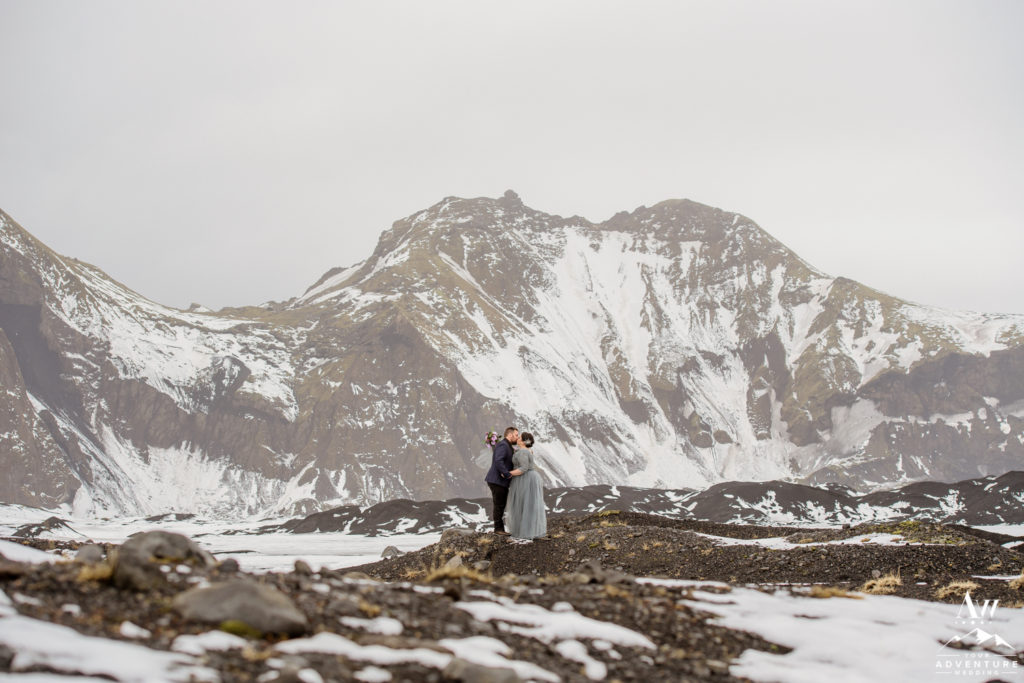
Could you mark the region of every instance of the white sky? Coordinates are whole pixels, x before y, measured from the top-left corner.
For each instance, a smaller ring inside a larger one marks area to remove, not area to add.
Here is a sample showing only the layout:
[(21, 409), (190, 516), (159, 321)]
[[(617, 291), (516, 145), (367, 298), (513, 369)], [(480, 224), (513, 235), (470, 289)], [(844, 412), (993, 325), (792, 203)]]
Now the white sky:
[(72, 1), (0, 0), (0, 207), (58, 252), (90, 261), (143, 294), (168, 305), (242, 305), (297, 296), (325, 270), (365, 259), (391, 222), (449, 196), (497, 196), (511, 187), (536, 209), (600, 221), (620, 211), (678, 196), (746, 214), (814, 265), (911, 300), (954, 308), (1024, 313), (1024, 40), (1024, 2), (1009, 0), (694, 2), (452, 2)]

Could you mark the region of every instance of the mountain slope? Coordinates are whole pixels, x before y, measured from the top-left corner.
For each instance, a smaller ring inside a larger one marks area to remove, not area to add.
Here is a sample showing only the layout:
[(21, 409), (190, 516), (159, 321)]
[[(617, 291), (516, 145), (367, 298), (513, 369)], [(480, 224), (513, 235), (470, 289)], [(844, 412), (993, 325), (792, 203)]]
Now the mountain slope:
[(439, 499), (480, 494), (482, 433), (516, 423), (539, 436), (538, 454), (554, 485), (614, 484), (693, 489), (726, 480), (836, 481), (865, 490), (919, 479), (955, 480), (1019, 469), (1024, 447), (1024, 317), (949, 312), (903, 302), (854, 282), (818, 272), (746, 218), (684, 200), (671, 200), (595, 223), (533, 211), (510, 192), (500, 199), (448, 199), (393, 224), (366, 262), (327, 273), (301, 296), (286, 303), (209, 313), (177, 311), (150, 302), (85, 264), (58, 256), (0, 213), (0, 375), (7, 379), (5, 439), (13, 446), (0, 457), (13, 473), (0, 493), (6, 501), (112, 511), (214, 510), (237, 514), (293, 512), (403, 497)]

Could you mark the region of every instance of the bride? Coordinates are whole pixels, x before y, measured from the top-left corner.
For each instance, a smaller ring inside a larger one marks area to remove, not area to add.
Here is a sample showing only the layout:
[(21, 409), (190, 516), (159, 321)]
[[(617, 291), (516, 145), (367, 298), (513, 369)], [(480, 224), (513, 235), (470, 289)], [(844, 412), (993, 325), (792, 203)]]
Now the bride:
[(531, 449), (534, 443), (532, 434), (524, 431), (520, 436), (518, 443), (520, 447), (513, 456), (513, 464), (516, 469), (522, 472), (521, 476), (515, 476), (510, 483), (507, 506), (509, 522), (509, 533), (515, 538), (532, 539), (547, 535), (546, 512), (543, 495), (543, 480), (540, 472), (536, 467)]

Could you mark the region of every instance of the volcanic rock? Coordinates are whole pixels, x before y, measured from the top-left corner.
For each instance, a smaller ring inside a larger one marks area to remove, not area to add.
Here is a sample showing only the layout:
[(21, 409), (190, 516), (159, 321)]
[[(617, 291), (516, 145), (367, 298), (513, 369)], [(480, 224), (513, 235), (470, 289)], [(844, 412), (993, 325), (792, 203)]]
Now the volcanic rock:
[(216, 564), (211, 554), (183, 535), (159, 530), (139, 534), (128, 539), (117, 551), (113, 577), (116, 585), (140, 590), (146, 590), (167, 585), (169, 575), (175, 573), (176, 565), (185, 565), (191, 568), (206, 569)]
[(187, 620), (216, 625), (232, 622), (239, 622), (260, 633), (277, 633), (291, 635), (300, 635), (308, 630), (308, 621), (289, 598), (275, 588), (247, 580), (235, 580), (215, 584), (202, 588), (193, 588), (175, 597), (173, 605)]

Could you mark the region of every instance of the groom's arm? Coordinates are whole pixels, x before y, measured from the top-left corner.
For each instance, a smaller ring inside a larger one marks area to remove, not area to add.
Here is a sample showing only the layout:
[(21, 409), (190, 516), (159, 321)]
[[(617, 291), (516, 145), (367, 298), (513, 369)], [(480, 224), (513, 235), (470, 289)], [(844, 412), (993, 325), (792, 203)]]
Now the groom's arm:
[(512, 476), (509, 470), (509, 465), (511, 462), (511, 454), (506, 455), (506, 451), (510, 451), (511, 447), (508, 443), (503, 441), (496, 446), (493, 455), (493, 462), (496, 470), (502, 479), (508, 479)]

